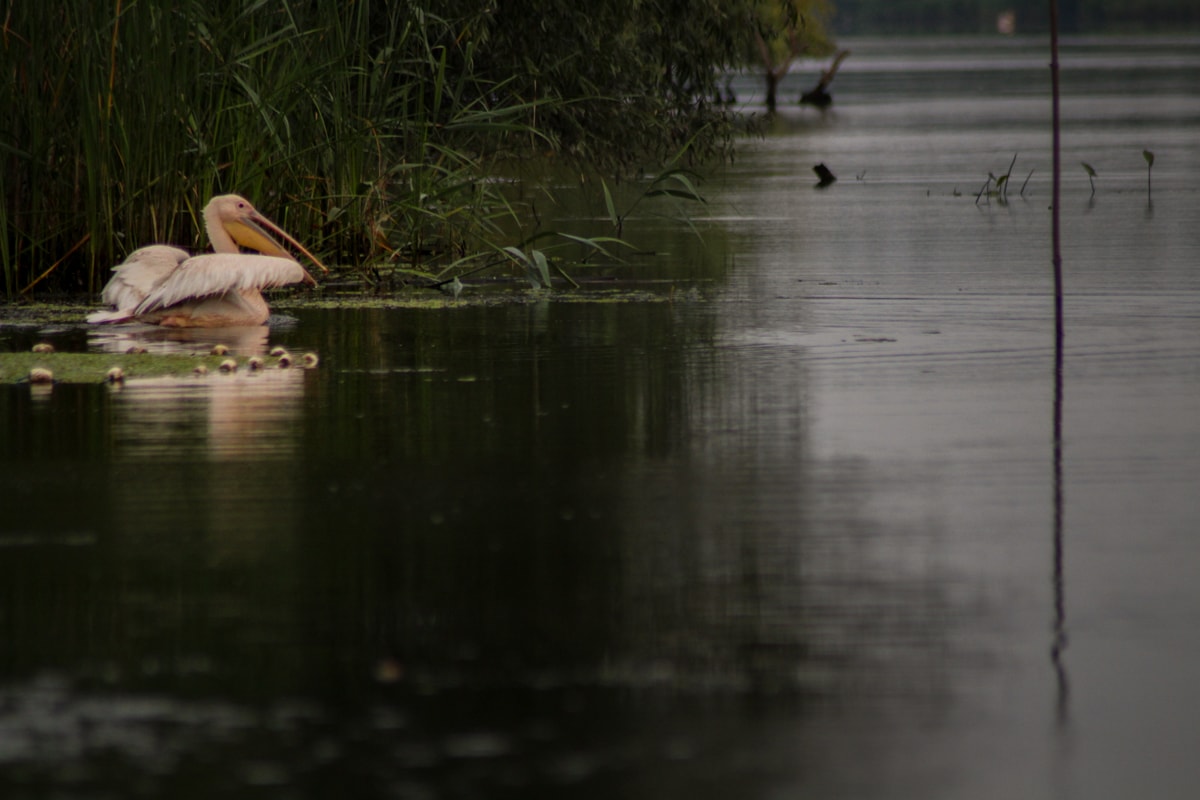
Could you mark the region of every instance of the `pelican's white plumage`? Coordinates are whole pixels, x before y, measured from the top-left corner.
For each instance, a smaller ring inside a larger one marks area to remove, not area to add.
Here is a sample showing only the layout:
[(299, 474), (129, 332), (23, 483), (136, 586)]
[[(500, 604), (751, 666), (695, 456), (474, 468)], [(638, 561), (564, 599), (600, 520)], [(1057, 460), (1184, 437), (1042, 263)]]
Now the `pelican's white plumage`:
[(119, 308), (134, 308), (190, 256), (185, 250), (168, 245), (152, 245), (140, 249), (131, 254), (124, 263), (114, 269), (115, 275), (102, 292), (102, 301)]
[(214, 253), (194, 256), (181, 263), (173, 272), (151, 289), (136, 307), (135, 312), (138, 316), (170, 308), (184, 302), (210, 297), (251, 292), (302, 282), (316, 283), (300, 264), (291, 259), (272, 256), (231, 253)]
[[(205, 227), (216, 253), (193, 256), (170, 245), (153, 245), (139, 249), (115, 269), (115, 274), (101, 294), (111, 310), (91, 313), (87, 321), (97, 323), (135, 321), (173, 327), (213, 327), (262, 325), (271, 313), (260, 290), (301, 282), (315, 285), (315, 280), (276, 240), (276, 236), (292, 245), (326, 272), (325, 267), (287, 233), (261, 215), (247, 200), (235, 194), (214, 197), (204, 209)], [(243, 254), (239, 245), (256, 250), (261, 254)]]
[(93, 312), (86, 317), (89, 323), (121, 322), (131, 320), (140, 304), (190, 257), (186, 251), (169, 245), (151, 245), (136, 250), (121, 264), (114, 268), (114, 275), (102, 291), (101, 300), (110, 306), (111, 310)]

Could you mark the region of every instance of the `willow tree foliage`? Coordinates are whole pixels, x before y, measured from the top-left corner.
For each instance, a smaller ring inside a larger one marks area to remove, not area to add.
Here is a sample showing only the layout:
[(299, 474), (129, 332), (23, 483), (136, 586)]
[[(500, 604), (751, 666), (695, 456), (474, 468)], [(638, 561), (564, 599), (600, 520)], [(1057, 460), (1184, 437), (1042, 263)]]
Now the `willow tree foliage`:
[(776, 109), (778, 84), (796, 60), (805, 57), (823, 57), (834, 52), (834, 44), (828, 30), (828, 24), (833, 12), (832, 5), (828, 0), (752, 0), (747, 4), (749, 41), (748, 51), (744, 51), (744, 62), (762, 70), (766, 84), (766, 105), (771, 112)]
[(719, 75), (744, 54), (753, 0), (407, 0), (301, 0), (162, 3), (116, 0), (110, 3), (11, 3), (0, 33), (0, 230), (0, 263), (8, 296), (36, 287), (95, 291), (111, 265), (138, 246), (158, 240), (201, 248), (197, 213), (211, 193), (240, 191), (332, 261), (344, 264), (451, 262), (506, 245), (496, 217), (513, 213), (488, 177), (535, 158), (568, 163), (574, 168), (628, 173), (683, 150), (700, 159), (728, 154), (732, 128), (728, 110), (714, 101)]
[(546, 147), (561, 155), (601, 168), (626, 167), (640, 160), (660, 158), (689, 143), (699, 157), (726, 152), (729, 130), (726, 112), (715, 101), (721, 69), (736, 63), (745, 39), (745, 0), (516, 0), (444, 0), (439, 4), (448, 18), (462, 19), (458, 53), (470, 56), (470, 62), (459, 66), (495, 80), (494, 101), (531, 106), (524, 120), (546, 137)]

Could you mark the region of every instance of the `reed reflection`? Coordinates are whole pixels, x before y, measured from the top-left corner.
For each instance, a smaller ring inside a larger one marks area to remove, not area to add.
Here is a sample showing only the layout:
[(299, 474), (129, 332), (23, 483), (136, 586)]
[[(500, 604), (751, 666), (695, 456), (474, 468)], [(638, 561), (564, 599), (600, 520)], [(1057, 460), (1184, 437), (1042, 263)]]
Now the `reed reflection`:
[(1066, 619), (1066, 595), (1064, 577), (1065, 548), (1064, 538), (1063, 457), (1063, 336), (1060, 307), (1056, 332), (1054, 380), (1052, 460), (1053, 466), (1053, 594), (1054, 604), (1053, 637), (1051, 647), (1051, 658), (1056, 677), (1057, 697), (1057, 718), (1060, 725), (1067, 723), (1069, 712), (1069, 681), (1064, 655), (1068, 642)]

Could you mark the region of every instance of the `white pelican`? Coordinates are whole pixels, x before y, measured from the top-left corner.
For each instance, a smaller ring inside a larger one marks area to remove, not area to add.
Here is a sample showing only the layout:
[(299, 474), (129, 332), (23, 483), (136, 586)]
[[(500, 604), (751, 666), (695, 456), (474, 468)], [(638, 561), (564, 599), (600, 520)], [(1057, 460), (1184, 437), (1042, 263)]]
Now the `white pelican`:
[[(186, 251), (167, 245), (151, 245), (135, 251), (120, 265), (102, 293), (102, 299), (111, 309), (88, 314), (88, 323), (107, 323), (134, 321), (170, 327), (215, 327), (263, 325), (269, 317), (269, 308), (260, 290), (300, 282), (315, 285), (315, 280), (278, 242), (283, 239), (324, 271), (329, 271), (297, 241), (257, 211), (247, 200), (234, 194), (214, 197), (204, 209), (205, 228), (215, 253), (191, 256)], [(240, 247), (256, 250), (259, 254), (243, 254)]]

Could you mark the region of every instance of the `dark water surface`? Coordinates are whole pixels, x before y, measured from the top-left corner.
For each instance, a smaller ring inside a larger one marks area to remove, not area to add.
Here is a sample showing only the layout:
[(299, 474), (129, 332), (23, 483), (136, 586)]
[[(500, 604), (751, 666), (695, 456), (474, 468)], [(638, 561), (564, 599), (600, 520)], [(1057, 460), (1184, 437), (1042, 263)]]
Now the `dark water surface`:
[[(854, 42), (827, 115), (789, 107), (720, 179), (703, 186), (710, 205), (695, 222), (706, 246), (670, 219), (646, 218), (626, 233), (674, 254), (637, 269), (657, 282), (639, 303), (565, 302), (554, 296), (487, 305), (355, 310), (289, 309), (268, 342), (321, 353), (321, 368), (124, 387), (0, 386), (0, 793), (5, 797), (718, 797), (927, 798), (1190, 797), (1200, 781), (1200, 229), (1200, 41), (1078, 41), (1063, 51), (1067, 80), (1064, 201), (1067, 331), (1061, 386), (1060, 472), (1055, 475), (1055, 357), (1049, 247), (1049, 140), (1044, 57), (1037, 42)], [(69, 349), (124, 346), (92, 331), (0, 328), (4, 350), (46, 337)], [(1008, 204), (974, 200), (988, 173), (1004, 173), (1019, 152)], [(816, 192), (810, 166), (823, 160), (841, 180)], [(1152, 205), (1146, 197), (1144, 147), (1156, 152)], [(1092, 198), (1081, 159), (1100, 174)]]

